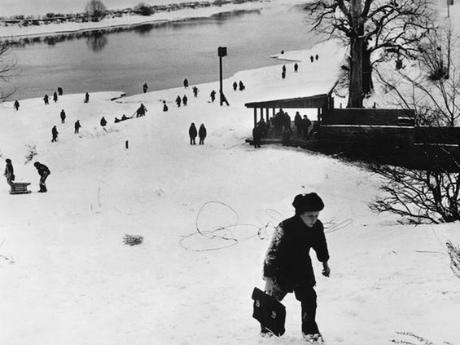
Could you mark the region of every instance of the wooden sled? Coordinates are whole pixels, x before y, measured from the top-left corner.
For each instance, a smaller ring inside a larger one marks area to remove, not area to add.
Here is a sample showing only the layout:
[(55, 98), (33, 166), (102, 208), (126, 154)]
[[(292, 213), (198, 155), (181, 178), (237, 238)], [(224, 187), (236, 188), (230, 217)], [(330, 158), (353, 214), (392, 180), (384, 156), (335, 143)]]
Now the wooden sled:
[(32, 183), (22, 182), (14, 182), (11, 184), (11, 188), (9, 192), (11, 194), (27, 194), (32, 192), (26, 188)]

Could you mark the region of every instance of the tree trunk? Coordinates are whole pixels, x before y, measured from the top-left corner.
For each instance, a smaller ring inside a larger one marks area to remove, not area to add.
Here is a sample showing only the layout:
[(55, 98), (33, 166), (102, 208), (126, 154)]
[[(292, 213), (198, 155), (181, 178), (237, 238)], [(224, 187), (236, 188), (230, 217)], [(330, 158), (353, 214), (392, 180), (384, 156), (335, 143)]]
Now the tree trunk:
[(370, 58), (371, 56), (371, 52), (366, 48), (364, 48), (363, 57), (363, 79), (362, 84), (364, 96), (370, 94), (373, 90), (374, 89), (372, 77), (372, 72), (373, 68), (372, 67)]
[(351, 0), (352, 28), (352, 33), (350, 51), (350, 64), (349, 87), (349, 98), (347, 107), (353, 107), (362, 108), (364, 95), (363, 90), (363, 52), (366, 46), (363, 38), (364, 26), (360, 17), (362, 13), (362, 5), (361, 0)]

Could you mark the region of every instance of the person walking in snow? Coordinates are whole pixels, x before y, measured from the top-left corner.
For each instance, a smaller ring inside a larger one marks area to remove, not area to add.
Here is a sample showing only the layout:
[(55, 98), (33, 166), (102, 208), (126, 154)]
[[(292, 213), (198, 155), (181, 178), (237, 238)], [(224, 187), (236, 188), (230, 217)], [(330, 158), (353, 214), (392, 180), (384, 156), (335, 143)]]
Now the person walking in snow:
[(314, 62), (314, 58), (311, 54), (310, 59), (312, 64)]
[(195, 85), (192, 90), (193, 90), (194, 97), (197, 97), (198, 95), (199, 90)]
[(54, 102), (57, 102), (58, 98), (58, 97), (56, 90), (53, 94), (53, 98)]
[(39, 192), (47, 192), (46, 181), (47, 177), (50, 175), (50, 171), (48, 167), (46, 165), (39, 163), (41, 162), (36, 161), (34, 164), (34, 166), (37, 170), (38, 174), (39, 174), (40, 178), (39, 184), (40, 188)]
[(144, 106), (142, 102), (140, 106), (136, 111), (136, 117), (140, 117), (145, 116), (145, 114), (147, 110), (145, 106)]
[(7, 183), (11, 186), (12, 186), (14, 179), (15, 181), (14, 169), (12, 163), (10, 159), (6, 159), (5, 161), (6, 163), (5, 168), (4, 175), (6, 178)]
[(81, 128), (81, 125), (78, 119), (74, 124), (74, 133), (77, 134), (79, 133), (79, 129)]
[(244, 91), (245, 90), (245, 86), (241, 80), (239, 82), (239, 89), (240, 91)]
[(206, 138), (207, 134), (206, 128), (205, 128), (204, 124), (201, 124), (200, 126), (198, 136), (199, 134), (199, 144), (202, 145), (204, 144), (204, 139)]
[(45, 106), (46, 105), (50, 104), (49, 103), (49, 98), (47, 94), (45, 94), (44, 98), (43, 98)]
[(317, 53), (315, 56), (316, 61), (317, 60), (319, 59), (319, 55)]
[(176, 98), (175, 102), (176, 101), (177, 108), (178, 107), (182, 106), (181, 105), (181, 97), (178, 95)]
[(58, 87), (57, 89), (59, 97), (60, 96), (64, 95), (63, 94), (63, 88), (62, 87)]
[(102, 117), (100, 121), (100, 124), (105, 131), (105, 127), (107, 123), (107, 122), (105, 118), (106, 117)]
[(186, 95), (184, 95), (182, 99), (183, 106), (187, 106), (187, 103), (188, 99)]
[(189, 130), (190, 144), (190, 145), (194, 145), (196, 144), (195, 140), (197, 136), (197, 130), (194, 123), (191, 123)]
[(167, 112), (168, 110), (168, 105), (167, 107), (166, 101), (163, 100), (163, 112)]
[[(274, 297), (280, 302), (288, 293), (294, 292), (296, 298), (301, 304), (301, 328), (303, 336), (307, 341), (312, 342), (322, 343), (322, 337), (316, 322), (317, 296), (314, 288), (316, 284), (314, 272), (309, 252), (313, 247), (317, 258), (323, 265), (322, 274), (328, 278), (330, 274), (330, 269), (328, 264), (329, 254), (323, 225), (318, 217), (324, 206), (322, 199), (315, 193), (296, 195), (292, 204), (295, 210), (295, 215), (282, 221), (276, 228), (264, 260), (263, 271), (266, 293)], [(262, 336), (270, 335), (270, 331), (262, 326), (261, 331)]]
[(294, 72), (298, 72), (298, 65), (296, 62), (294, 65)]
[(58, 133), (56, 126), (53, 126), (52, 129), (52, 138), (51, 142), (55, 142), (57, 141)]
[(62, 125), (63, 124), (65, 123), (66, 115), (64, 109), (62, 109), (60, 115)]
[(189, 83), (186, 77), (183, 82), (184, 88), (187, 88), (189, 85)]
[(89, 97), (90, 97), (88, 92), (85, 93), (84, 103), (88, 103), (89, 101)]
[(236, 81), (234, 81), (233, 84), (233, 90), (236, 91), (238, 87), (238, 85)]
[(214, 102), (215, 101), (216, 91), (214, 90), (212, 90), (210, 94), (211, 100), (211, 102)]
[(19, 109), (19, 107), (20, 105), (17, 99), (16, 101), (15, 99), (14, 106), (17, 112)]
[(261, 133), (261, 129), (260, 127), (256, 125), (253, 129), (252, 132), (253, 138), (253, 142), (254, 148), (260, 148), (261, 146), (261, 138), (262, 134)]
[(146, 82), (143, 84), (143, 92), (146, 93), (148, 89), (148, 86)]

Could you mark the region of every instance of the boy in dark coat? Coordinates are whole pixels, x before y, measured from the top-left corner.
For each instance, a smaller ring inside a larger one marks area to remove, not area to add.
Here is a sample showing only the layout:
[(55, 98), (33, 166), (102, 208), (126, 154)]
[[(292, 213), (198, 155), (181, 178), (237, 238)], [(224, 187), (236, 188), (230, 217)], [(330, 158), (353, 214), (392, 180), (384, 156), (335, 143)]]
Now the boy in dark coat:
[[(322, 274), (327, 277), (331, 274), (328, 264), (329, 256), (323, 225), (318, 219), (319, 212), (324, 208), (324, 203), (316, 193), (296, 195), (292, 204), (295, 209), (295, 215), (281, 222), (275, 230), (265, 258), (263, 272), (266, 284), (265, 291), (280, 301), (285, 297), (287, 293), (294, 292), (297, 300), (301, 301), (302, 317), (302, 332), (305, 339), (311, 342), (323, 342), (316, 321), (317, 297), (314, 287), (316, 283), (314, 272), (309, 252), (313, 248), (319, 261), (323, 264)], [(267, 329), (262, 328), (261, 334), (266, 335), (270, 333)]]
[(191, 125), (189, 129), (190, 143), (190, 145), (194, 145), (196, 144), (195, 139), (197, 135), (197, 130), (194, 123), (191, 123)]
[(199, 143), (200, 145), (204, 144), (204, 139), (206, 138), (207, 132), (205, 127), (204, 124), (201, 124), (199, 130), (199, 140), (200, 138)]
[(63, 124), (65, 123), (66, 114), (65, 113), (64, 109), (62, 109), (60, 115), (62, 125)]
[(47, 192), (47, 188), (45, 182), (47, 178), (50, 174), (50, 171), (47, 166), (37, 161), (37, 162), (34, 163), (34, 165), (37, 170), (40, 177), (40, 183), (39, 181), (40, 188), (39, 192)]
[(55, 142), (57, 141), (58, 133), (56, 126), (53, 126), (52, 129), (52, 138), (51, 142)]
[(77, 134), (79, 133), (79, 128), (80, 130), (81, 125), (79, 121), (80, 120), (77, 120), (74, 125), (74, 133)]
[(10, 159), (6, 159), (5, 161), (6, 163), (4, 175), (6, 177), (7, 183), (11, 186), (14, 180), (15, 180), (14, 169), (12, 163)]

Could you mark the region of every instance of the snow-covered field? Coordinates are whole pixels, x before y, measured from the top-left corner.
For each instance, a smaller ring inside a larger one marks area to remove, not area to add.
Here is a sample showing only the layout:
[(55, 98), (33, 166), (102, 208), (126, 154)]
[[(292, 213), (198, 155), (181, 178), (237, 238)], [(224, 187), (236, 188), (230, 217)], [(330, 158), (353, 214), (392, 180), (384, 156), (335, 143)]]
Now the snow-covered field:
[[(17, 181), (31, 181), (33, 193), (26, 195), (9, 195), (6, 182), (0, 185), (0, 344), (11, 345), (84, 345), (148, 344), (207, 345), (301, 344), (300, 305), (291, 294), (284, 300), (288, 310), (285, 335), (278, 339), (261, 339), (257, 322), (251, 318), (252, 308), (251, 293), (254, 286), (262, 287), (261, 265), (274, 224), (293, 214), (291, 203), (297, 193), (315, 191), (324, 199), (326, 206), (320, 217), (325, 224), (331, 256), (331, 278), (322, 278), (317, 269), (318, 323), (328, 344), (386, 344), (393, 339), (406, 339), (395, 332), (412, 332), (440, 344), (444, 341), (460, 345), (457, 316), (460, 304), (459, 280), (451, 273), (444, 243), (448, 240), (460, 243), (459, 224), (414, 226), (400, 225), (393, 215), (375, 215), (366, 207), (378, 192), (379, 180), (366, 170), (334, 159), (300, 149), (266, 145), (257, 151), (243, 142), (251, 133), (253, 114), (243, 103), (275, 97), (306, 95), (324, 92), (327, 82), (317, 87), (317, 80), (333, 80), (344, 50), (329, 42), (296, 56), (307, 59), (312, 53), (321, 55), (318, 62), (301, 61), (298, 73), (294, 73), (292, 63), (287, 63), (287, 78), (282, 81), (280, 65), (239, 73), (225, 82), (230, 107), (208, 102), (210, 90), (219, 88), (217, 83), (199, 85), (199, 97), (194, 98), (189, 87), (166, 90), (109, 101), (123, 92), (92, 93), (89, 104), (83, 104), (83, 94), (63, 96), (46, 107), (41, 99), (23, 100), (17, 113), (11, 103), (0, 104), (0, 155), (13, 161)], [(204, 145), (189, 146), (188, 129), (191, 122), (207, 125), (208, 135)], [(47, 194), (38, 193), (38, 176), (31, 163), (37, 159), (51, 169)], [(132, 114), (141, 102), (148, 108), (147, 116), (113, 124), (114, 118)], [(131, 247), (122, 242), (126, 234), (144, 236), (143, 244)], [(247, 88), (244, 92), (229, 90), (233, 80), (243, 80)], [(189, 106), (177, 108), (172, 100), (187, 93)], [(52, 125), (57, 125), (60, 135), (57, 143), (50, 143)], [(106, 132), (99, 127), (99, 120), (103, 115), (110, 122)], [(73, 133), (73, 124), (78, 118), (83, 126), (78, 136)], [(38, 153), (30, 163), (25, 160), (33, 145)], [(66, 124), (60, 124), (59, 113), (62, 108), (67, 112)], [(169, 112), (162, 112), (162, 99), (168, 100)]]

